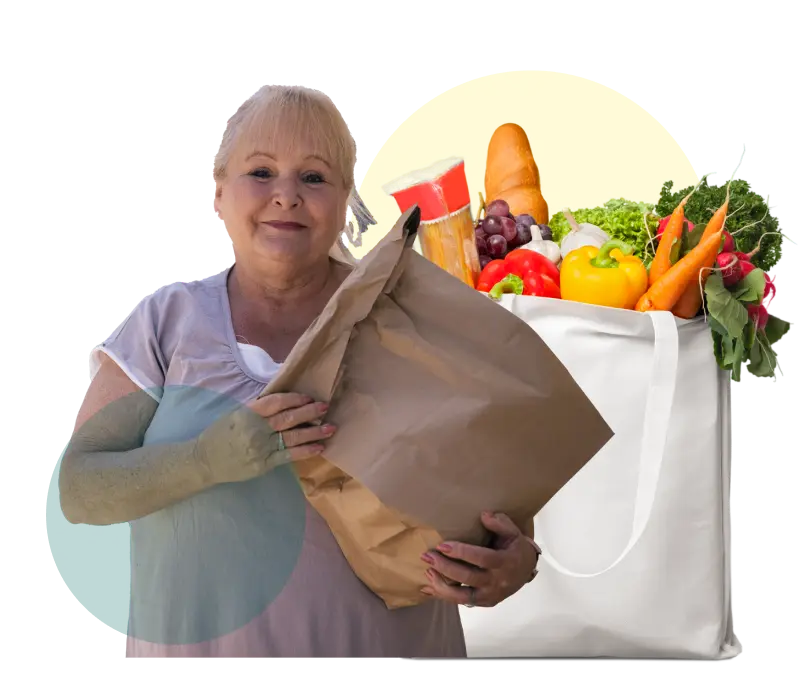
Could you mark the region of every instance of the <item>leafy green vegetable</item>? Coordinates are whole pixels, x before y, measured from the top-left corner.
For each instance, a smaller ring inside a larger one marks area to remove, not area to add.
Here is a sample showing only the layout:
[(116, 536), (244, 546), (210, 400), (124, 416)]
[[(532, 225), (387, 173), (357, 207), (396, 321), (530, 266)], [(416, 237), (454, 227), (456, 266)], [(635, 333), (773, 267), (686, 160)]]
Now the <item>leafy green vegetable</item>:
[(759, 377), (774, 377), (777, 363), (776, 353), (773, 350), (769, 342), (762, 332), (758, 332), (756, 341), (752, 347), (747, 368), (750, 373)]
[(713, 345), (715, 358), (717, 363), (720, 367), (725, 368), (724, 359), (724, 353), (723, 340), (724, 332), (720, 331), (712, 330)]
[(722, 352), (722, 358), (721, 365), (726, 368), (730, 368), (734, 365), (736, 348), (739, 342), (733, 339), (726, 334), (724, 334), (721, 339)]
[(671, 248), (670, 255), (670, 264), (675, 265), (680, 258), (685, 238), (688, 234), (688, 224), (684, 221), (682, 228), (682, 233), (680, 237), (674, 241)]
[(713, 317), (709, 313), (706, 318), (710, 327), (713, 332), (721, 335), (727, 333), (724, 327)]
[(681, 258), (687, 253), (696, 247), (699, 243), (706, 226), (706, 224), (704, 223), (694, 225), (692, 231), (687, 230), (685, 234), (682, 237), (682, 245), (680, 253)]
[(743, 338), (746, 351), (750, 351), (755, 343), (757, 333), (755, 324), (753, 320), (749, 320), (744, 329)]
[(749, 317), (747, 309), (738, 296), (755, 298), (751, 302), (760, 302), (762, 297), (760, 287), (764, 288), (764, 275), (762, 284), (755, 278), (747, 285), (739, 284), (733, 293), (724, 287), (721, 275), (717, 271), (709, 276), (705, 285), (708, 314), (706, 318), (711, 329), (715, 359), (720, 368), (731, 371), (732, 380), (740, 381), (742, 365), (747, 365), (748, 372), (759, 377), (773, 377), (778, 363), (772, 345), (789, 330), (790, 324), (771, 314), (764, 329), (757, 330), (754, 321)]
[(741, 367), (744, 359), (745, 349), (742, 339), (735, 339), (733, 346), (731, 371), (732, 369), (732, 379), (739, 382), (741, 375)]
[[(633, 202), (621, 198), (610, 200), (601, 207), (586, 209), (579, 209), (571, 212), (577, 223), (589, 223), (597, 226), (612, 238), (626, 242), (632, 245), (643, 262), (648, 263), (652, 260), (654, 252), (650, 236), (655, 236), (659, 218), (654, 212), (652, 204)], [(549, 223), (554, 241), (559, 244), (572, 229), (562, 212), (558, 212), (550, 219)], [(645, 226), (645, 213), (647, 218)]]
[(738, 301), (760, 304), (763, 299), (765, 287), (765, 279), (764, 272), (760, 269), (754, 269), (738, 282), (735, 288), (734, 296)]
[(733, 296), (731, 292), (724, 286), (722, 276), (716, 272), (709, 275), (705, 284), (705, 289), (707, 309), (710, 314), (723, 328), (732, 339), (737, 339), (741, 337), (745, 326), (749, 319), (748, 312), (743, 304)]
[[(782, 240), (778, 220), (770, 214), (765, 200), (751, 190), (747, 182), (739, 179), (731, 182), (730, 191), (729, 216), (726, 222), (726, 229), (734, 236), (738, 250), (748, 253), (760, 246), (759, 252), (752, 257), (752, 263), (765, 271), (769, 270), (781, 259), (781, 248)], [(705, 184), (696, 190), (685, 206), (685, 217), (696, 225), (707, 223), (713, 214), (725, 202), (726, 190), (726, 183), (720, 186), (711, 186)], [(660, 197), (655, 209), (656, 214), (661, 217), (669, 216), (678, 204), (689, 193), (691, 186), (677, 192), (672, 192), (673, 182), (668, 180), (662, 187)], [(747, 225), (751, 225), (737, 235), (733, 234)]]
[(783, 336), (787, 333), (790, 328), (790, 324), (787, 322), (778, 318), (771, 314), (764, 329), (764, 333), (770, 344), (774, 344)]

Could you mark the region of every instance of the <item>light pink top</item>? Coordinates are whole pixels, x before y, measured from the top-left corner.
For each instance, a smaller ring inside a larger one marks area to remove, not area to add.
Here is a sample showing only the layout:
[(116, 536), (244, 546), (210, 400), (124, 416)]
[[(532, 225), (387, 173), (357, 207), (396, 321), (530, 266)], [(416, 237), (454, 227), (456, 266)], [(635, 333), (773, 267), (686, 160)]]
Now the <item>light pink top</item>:
[[(457, 607), (435, 600), (419, 606), (391, 611), (353, 573), (325, 522), (305, 499), (291, 468), (281, 468), (249, 482), (221, 485), (131, 523), (131, 597), (127, 656), (464, 657), (465, 645)], [(279, 366), (259, 347), (240, 345), (234, 335), (226, 284), (229, 269), (205, 280), (167, 285), (144, 299), (104, 343), (95, 349), (91, 363), (94, 370), (101, 350), (113, 358), (138, 386), (150, 392), (160, 403), (143, 444), (188, 440), (221, 415), (257, 396)]]

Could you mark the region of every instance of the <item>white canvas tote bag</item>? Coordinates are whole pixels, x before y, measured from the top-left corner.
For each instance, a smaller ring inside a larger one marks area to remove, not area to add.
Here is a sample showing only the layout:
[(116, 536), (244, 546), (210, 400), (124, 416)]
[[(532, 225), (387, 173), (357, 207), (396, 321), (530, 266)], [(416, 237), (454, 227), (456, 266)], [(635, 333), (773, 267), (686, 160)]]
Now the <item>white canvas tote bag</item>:
[(737, 655), (742, 650), (732, 630), (729, 566), (730, 375), (716, 365), (710, 331), (703, 319), (681, 320), (666, 312), (643, 313), (544, 298), (504, 295), (500, 304), (527, 322), (559, 357), (617, 435), (546, 505), (535, 520), (535, 537), (543, 551), (536, 579), (495, 608), (461, 608), (469, 657), (591, 657), (720, 659)]

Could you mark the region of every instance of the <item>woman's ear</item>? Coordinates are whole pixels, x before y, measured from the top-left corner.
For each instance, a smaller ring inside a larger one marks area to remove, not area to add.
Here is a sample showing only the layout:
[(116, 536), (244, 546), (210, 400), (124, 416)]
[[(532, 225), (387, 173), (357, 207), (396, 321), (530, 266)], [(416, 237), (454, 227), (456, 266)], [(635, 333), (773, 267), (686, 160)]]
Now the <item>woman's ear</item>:
[(220, 219), (222, 219), (222, 215), (220, 207), (221, 203), (222, 193), (222, 186), (218, 183), (215, 190), (214, 209)]

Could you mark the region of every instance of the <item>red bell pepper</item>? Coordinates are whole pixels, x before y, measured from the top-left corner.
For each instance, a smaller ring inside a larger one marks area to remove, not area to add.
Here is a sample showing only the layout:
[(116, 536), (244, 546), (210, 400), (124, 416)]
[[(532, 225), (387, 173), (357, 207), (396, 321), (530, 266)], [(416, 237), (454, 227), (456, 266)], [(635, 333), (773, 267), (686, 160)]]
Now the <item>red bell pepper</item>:
[(561, 299), (561, 293), (559, 285), (552, 280), (547, 274), (535, 271), (531, 271), (523, 276), (523, 294), (533, 296)]
[[(535, 251), (527, 249), (516, 249), (509, 253), (504, 259), (507, 272), (525, 278), (526, 273), (535, 272), (543, 273), (553, 281), (555, 285), (559, 287), (560, 283), (560, 275), (557, 266), (549, 259), (545, 256)], [(485, 270), (489, 268), (488, 264)]]
[(476, 290), (484, 292), (489, 292), (495, 285), (506, 277), (509, 273), (506, 268), (506, 261), (501, 259), (491, 261), (487, 264), (480, 274)]
[(497, 299), (505, 292), (541, 297), (547, 297), (561, 299), (559, 277), (559, 272), (555, 264), (543, 255), (531, 250), (517, 249), (507, 255), (505, 259), (492, 261), (482, 270), (477, 287), (477, 291), (486, 292)]

